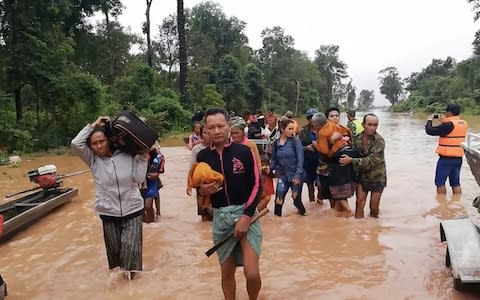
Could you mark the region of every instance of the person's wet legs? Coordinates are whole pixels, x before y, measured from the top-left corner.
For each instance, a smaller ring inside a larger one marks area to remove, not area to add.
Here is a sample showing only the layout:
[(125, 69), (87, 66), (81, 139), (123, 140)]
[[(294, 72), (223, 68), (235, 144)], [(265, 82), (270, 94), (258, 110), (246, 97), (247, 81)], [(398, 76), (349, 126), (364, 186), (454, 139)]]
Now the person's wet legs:
[(235, 277), (236, 265), (234, 257), (230, 256), (221, 266), (221, 283), (223, 292), (226, 300), (234, 300), (236, 292), (236, 284)]
[(445, 185), (441, 185), (443, 186), (437, 186), (437, 194), (446, 194), (446, 189)]
[(314, 202), (315, 200), (315, 188), (313, 183), (307, 183), (307, 184), (309, 199), (310, 202)]
[(305, 215), (306, 210), (302, 202), (302, 188), (303, 184), (301, 182), (300, 184), (292, 185), (292, 190), (294, 204), (297, 209), (298, 209), (298, 213), (301, 215)]
[(341, 200), (336, 200), (338, 203), (340, 209), (340, 213), (337, 215), (340, 217), (345, 217), (347, 218), (352, 216), (353, 214), (352, 210), (349, 205), (348, 200), (349, 199), (343, 199)]
[(144, 203), (144, 208), (143, 221), (147, 223), (150, 223), (154, 221), (154, 216), (153, 203), (154, 199), (152, 198), (147, 198)]
[(285, 197), (290, 187), (290, 183), (289, 182), (285, 182), (281, 179), (279, 179), (276, 186), (275, 197), (274, 215), (281, 216), (282, 214), (282, 209)]
[(453, 193), (456, 194), (461, 194), (462, 192), (461, 186), (459, 185), (457, 186), (452, 187)]
[(155, 205), (156, 211), (155, 216), (155, 220), (157, 220), (161, 217), (160, 206), (160, 197), (156, 197), (158, 198), (155, 198)]
[(258, 298), (259, 292), (261, 288), (261, 279), (259, 269), (259, 258), (256, 252), (252, 249), (245, 235), (240, 240), (244, 266), (244, 273), (246, 280), (247, 291), (249, 296), (249, 300), (254, 300)]
[(367, 194), (368, 193), (364, 191), (361, 184), (357, 184), (356, 193), (356, 203), (355, 218), (364, 218), (364, 209), (366, 202)]
[(379, 212), (379, 206), (381, 198), (382, 192), (382, 191), (378, 192), (371, 192), (370, 201), (370, 216), (376, 218), (378, 218)]

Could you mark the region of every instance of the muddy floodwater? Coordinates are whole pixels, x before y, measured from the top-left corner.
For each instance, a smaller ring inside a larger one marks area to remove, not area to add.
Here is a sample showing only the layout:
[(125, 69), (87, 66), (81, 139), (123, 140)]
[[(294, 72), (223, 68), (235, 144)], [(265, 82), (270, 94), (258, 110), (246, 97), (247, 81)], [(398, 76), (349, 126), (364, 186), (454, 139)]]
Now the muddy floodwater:
[[(303, 201), (307, 209), (307, 217), (297, 215), (292, 201), (287, 200), (284, 209), (284, 216), (279, 218), (270, 213), (261, 220), (264, 236), (260, 265), (262, 278), (261, 299), (475, 299), (480, 296), (480, 292), (460, 293), (454, 290), (451, 273), (445, 266), (446, 244), (440, 242), (439, 221), (469, 214), (478, 222), (478, 215), (471, 206), (471, 202), (480, 192), (465, 159), (462, 169), (461, 180), (463, 191), (461, 197), (453, 198), (450, 190), (446, 197), (436, 197), (433, 179), (437, 157), (434, 152), (437, 139), (424, 134), (425, 116), (378, 112), (380, 119), (379, 132), (385, 137), (388, 185), (383, 194), (379, 219), (367, 218), (362, 220), (337, 218), (326, 203), (322, 206), (309, 202), (304, 188)], [(90, 173), (64, 179), (64, 186), (79, 188), (79, 194), (73, 201), (57, 209), (7, 242), (0, 245), (0, 272), (8, 284), (9, 294), (7, 300), (28, 299), (223, 299), (217, 255), (207, 258), (204, 253), (212, 244), (210, 223), (202, 223), (196, 212), (196, 199), (185, 194), (186, 175), (190, 153), (185, 147), (166, 147), (162, 149), (166, 157), (166, 173), (161, 177), (165, 186), (161, 190), (161, 217), (158, 222), (144, 225), (144, 271), (132, 281), (126, 281), (118, 270), (108, 270), (100, 220), (93, 210), (94, 187)], [(60, 174), (87, 169), (77, 157), (69, 155), (32, 156), (17, 168), (0, 167), (0, 195), (32, 187), (25, 174), (29, 170), (47, 164), (55, 164)], [(248, 299), (242, 269), (237, 269), (237, 299)], [(479, 119), (470, 119), (471, 126), (478, 132), (480, 128)], [(350, 205), (354, 207), (354, 198), (350, 198)]]

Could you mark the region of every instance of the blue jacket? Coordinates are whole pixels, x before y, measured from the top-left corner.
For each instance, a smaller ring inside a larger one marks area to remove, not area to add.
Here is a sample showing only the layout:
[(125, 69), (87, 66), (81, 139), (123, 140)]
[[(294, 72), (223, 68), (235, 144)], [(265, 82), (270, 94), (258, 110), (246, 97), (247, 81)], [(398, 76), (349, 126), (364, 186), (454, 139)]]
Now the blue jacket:
[(270, 169), (275, 171), (276, 176), (280, 178), (284, 181), (290, 182), (295, 178), (299, 179), (303, 179), (303, 168), (304, 156), (303, 149), (302, 145), (300, 141), (297, 137), (291, 137), (286, 140), (284, 146), (279, 144), (280, 139), (275, 140), (273, 144), (272, 154), (270, 166)]

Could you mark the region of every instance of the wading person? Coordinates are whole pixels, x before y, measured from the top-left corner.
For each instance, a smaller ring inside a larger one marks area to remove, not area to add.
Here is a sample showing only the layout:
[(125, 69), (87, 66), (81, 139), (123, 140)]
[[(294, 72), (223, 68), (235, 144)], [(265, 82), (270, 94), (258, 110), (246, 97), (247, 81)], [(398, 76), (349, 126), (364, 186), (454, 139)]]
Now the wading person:
[(243, 265), (249, 299), (257, 299), (261, 286), (261, 281), (259, 269), (259, 260), (262, 237), (262, 233), (259, 222), (250, 225), (250, 221), (256, 210), (260, 195), (259, 183), (260, 184), (259, 168), (250, 148), (241, 144), (232, 143), (229, 137), (230, 132), (229, 115), (224, 109), (215, 108), (206, 111), (206, 132), (211, 140), (211, 146), (199, 152), (196, 161), (207, 163), (214, 170), (221, 173), (224, 177), (223, 186), (219, 187), (216, 183), (201, 185), (197, 192), (204, 196), (210, 195), (213, 208), (213, 239), (216, 244), (232, 232), (237, 239), (231, 239), (221, 247), (217, 251), (221, 268), (221, 282), (224, 295), (226, 300), (235, 299), (236, 285), (235, 275), (236, 267)]
[[(160, 196), (159, 189), (161, 188), (160, 173), (163, 173), (164, 157), (160, 150), (160, 146), (157, 142), (156, 145), (150, 150), (148, 158), (148, 169), (146, 177), (145, 185), (146, 185), (144, 189), (142, 189), (142, 195), (144, 199), (144, 207), (143, 222), (150, 223), (161, 217), (160, 208)], [(154, 212), (153, 205), (154, 201), (156, 208), (156, 213)]]
[(377, 116), (373, 114), (365, 115), (362, 123), (364, 130), (354, 141), (353, 147), (355, 152), (361, 157), (353, 158), (347, 155), (343, 155), (339, 160), (340, 163), (346, 165), (351, 163), (358, 174), (356, 193), (357, 197), (356, 202), (355, 218), (364, 218), (364, 208), (369, 191), (370, 193), (370, 216), (378, 218), (380, 201), (383, 190), (386, 186), (386, 168), (384, 156), (385, 142), (383, 138), (377, 131), (379, 121)]
[(245, 133), (245, 129), (247, 126), (243, 118), (239, 117), (232, 117), (229, 122), (230, 128), (230, 134), (232, 142), (245, 145), (249, 147), (252, 151), (254, 155), (255, 159), (259, 168), (261, 167), (261, 161), (259, 151), (257, 145), (248, 139)]
[(359, 135), (363, 132), (364, 128), (361, 121), (357, 119), (356, 118), (356, 111), (354, 110), (349, 110), (347, 113), (347, 117), (348, 121), (347, 126), (350, 130), (352, 134), (353, 137), (355, 137)]
[(301, 198), (303, 182), (303, 165), (304, 157), (302, 144), (298, 138), (294, 137), (294, 124), (292, 120), (285, 117), (280, 119), (278, 126), (280, 133), (280, 137), (273, 142), (270, 170), (275, 171), (275, 175), (278, 179), (276, 188), (275, 205), (274, 213), (278, 216), (282, 216), (282, 209), (285, 198), (289, 189), (291, 189), (293, 201), (300, 215), (305, 215), (305, 209)]
[[(197, 156), (200, 151), (206, 148), (210, 145), (210, 140), (205, 130), (205, 126), (203, 124), (200, 129), (200, 134), (202, 142), (196, 145), (192, 148), (191, 155), (190, 167), (197, 162)], [(207, 221), (211, 221), (213, 217), (212, 208), (210, 204), (204, 207), (203, 202), (204, 198), (196, 192), (197, 208), (197, 215), (201, 216), (203, 222)], [(191, 196), (191, 188), (187, 188), (187, 195)]]
[[(447, 194), (445, 185), (447, 177), (454, 194), (461, 194), (460, 177), (460, 173), (464, 151), (460, 144), (464, 141), (468, 130), (468, 126), (467, 122), (459, 118), (460, 110), (460, 105), (453, 103), (447, 105), (445, 116), (441, 117), (437, 115), (430, 115), (425, 126), (425, 130), (428, 135), (439, 136), (438, 147), (437, 145), (436, 152), (439, 156), (436, 167), (435, 182), (438, 194)], [(432, 120), (438, 118), (441, 123), (437, 126), (432, 126)]]
[(71, 142), (73, 149), (90, 168), (93, 175), (96, 190), (95, 209), (102, 221), (104, 238), (109, 266), (110, 269), (118, 267), (127, 272), (127, 276), (132, 279), (136, 271), (142, 271), (142, 218), (144, 206), (144, 202), (138, 187), (145, 179), (147, 171), (147, 155), (133, 155), (112, 149), (106, 136), (104, 127), (107, 117), (100, 117), (92, 124), (87, 124)]
[(319, 185), (318, 186), (317, 202), (320, 204), (323, 204), (323, 200), (322, 196), (320, 192), (320, 187), (317, 172), (317, 168), (319, 157), (318, 153), (314, 147), (317, 139), (317, 134), (316, 136), (317, 129), (313, 125), (311, 121), (314, 114), (318, 113), (318, 110), (314, 108), (311, 108), (306, 111), (306, 118), (308, 123), (303, 127), (298, 136), (301, 142), (303, 147), (304, 157), (303, 170), (304, 168), (304, 180), (307, 185), (309, 198), (310, 203), (315, 201), (315, 184)]
[(315, 146), (320, 153), (328, 156), (328, 182), (330, 194), (330, 201), (334, 209), (339, 212), (338, 216), (350, 218), (353, 214), (352, 210), (349, 205), (348, 198), (352, 196), (355, 190), (354, 173), (352, 165), (342, 165), (338, 162), (341, 155), (346, 154), (353, 157), (352, 139), (350, 130), (339, 123), (340, 115), (338, 108), (328, 108), (325, 113), (328, 119), (327, 123), (318, 130), (317, 135), (317, 142)]
[(200, 132), (201, 124), (202, 123), (196, 122), (192, 124), (192, 132), (188, 139), (188, 144), (187, 146), (189, 150), (192, 150), (194, 146), (201, 143), (201, 136)]

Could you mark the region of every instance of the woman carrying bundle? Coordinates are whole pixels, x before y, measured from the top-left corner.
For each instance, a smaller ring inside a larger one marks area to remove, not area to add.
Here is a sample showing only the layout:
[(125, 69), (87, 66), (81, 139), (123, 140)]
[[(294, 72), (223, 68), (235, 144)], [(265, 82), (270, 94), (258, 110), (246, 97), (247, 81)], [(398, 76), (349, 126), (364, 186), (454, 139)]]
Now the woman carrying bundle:
[(138, 187), (145, 179), (147, 170), (147, 153), (134, 155), (113, 149), (105, 133), (105, 125), (109, 117), (99, 117), (94, 123), (86, 125), (71, 142), (72, 147), (76, 153), (91, 169), (96, 189), (95, 209), (102, 221), (104, 238), (109, 266), (110, 269), (118, 267), (125, 271), (129, 279), (133, 279), (134, 271), (142, 271), (142, 218), (144, 206), (144, 202)]

